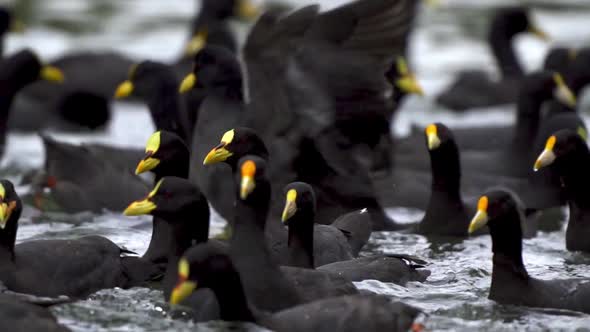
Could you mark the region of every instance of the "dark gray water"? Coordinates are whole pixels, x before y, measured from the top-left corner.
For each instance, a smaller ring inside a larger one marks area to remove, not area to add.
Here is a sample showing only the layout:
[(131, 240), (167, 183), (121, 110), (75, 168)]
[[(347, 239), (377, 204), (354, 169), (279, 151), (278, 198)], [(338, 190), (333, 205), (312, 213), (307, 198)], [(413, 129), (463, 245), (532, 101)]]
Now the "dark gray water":
[[(487, 299), (491, 269), (491, 244), (488, 236), (454, 243), (431, 244), (424, 236), (374, 233), (370, 250), (414, 254), (429, 261), (432, 275), (426, 283), (412, 283), (405, 287), (373, 281), (358, 282), (358, 287), (394, 297), (417, 306), (429, 313), (428, 330), (472, 331), (477, 330), (509, 331), (518, 330), (590, 330), (590, 316), (566, 311), (533, 309), (499, 305)], [(112, 48), (142, 59), (171, 60), (177, 55), (185, 38), (185, 27), (191, 15), (196, 9), (192, 0), (155, 0), (97, 1), (65, 0), (37, 1), (18, 1), (19, 9), (28, 19), (28, 29), (24, 34), (9, 36), (7, 43), (8, 53), (28, 45), (48, 59), (73, 49), (89, 49)], [(411, 59), (428, 96), (432, 96), (449, 81), (454, 71), (464, 67), (493, 69), (493, 62), (481, 39), (485, 33), (486, 22), (494, 5), (526, 2), (481, 0), (441, 1), (438, 8), (428, 8), (422, 14), (412, 40)], [(116, 290), (102, 291), (81, 302), (60, 306), (53, 309), (60, 321), (77, 331), (162, 331), (225, 330), (233, 327), (220, 323), (195, 325), (183, 319), (172, 319), (161, 292), (146, 289)], [(40, 216), (34, 211), (27, 211), (18, 235), (19, 241), (34, 238), (58, 238), (94, 234), (103, 235), (132, 250), (142, 253), (146, 248), (151, 231), (149, 218), (128, 218), (109, 212), (98, 216), (85, 215), (74, 217), (75, 225), (68, 223), (73, 218)], [(565, 251), (564, 231), (551, 233), (541, 233), (537, 238), (524, 241), (524, 259), (530, 274), (543, 279), (581, 277), (590, 278), (590, 257)], [(580, 46), (590, 44), (590, 2), (585, 0), (569, 1), (525, 1), (537, 5), (534, 18), (552, 37), (556, 45)], [(117, 103), (115, 119), (107, 132), (93, 135), (57, 135), (70, 141), (101, 141), (123, 146), (142, 147), (153, 129), (144, 107)], [(459, 117), (433, 108), (428, 98), (408, 100), (393, 129), (396, 134), (404, 134), (412, 123), (425, 124), (436, 120), (455, 125), (465, 125), (513, 122), (510, 109), (494, 108), (487, 114), (469, 114)], [(2, 167), (11, 169), (9, 178), (16, 180), (28, 169), (39, 166), (43, 160), (43, 151), (36, 135), (10, 135), (8, 151)], [(528, 69), (538, 68), (550, 45), (529, 37), (522, 37), (517, 40), (517, 48)], [(398, 219), (418, 220), (422, 214), (394, 208), (390, 213)], [(218, 232), (223, 223), (215, 217), (213, 232)], [(339, 0), (321, 2), (330, 7), (345, 1)], [(236, 26), (238, 32), (243, 36), (245, 28)], [(18, 188), (22, 194), (28, 188)]]

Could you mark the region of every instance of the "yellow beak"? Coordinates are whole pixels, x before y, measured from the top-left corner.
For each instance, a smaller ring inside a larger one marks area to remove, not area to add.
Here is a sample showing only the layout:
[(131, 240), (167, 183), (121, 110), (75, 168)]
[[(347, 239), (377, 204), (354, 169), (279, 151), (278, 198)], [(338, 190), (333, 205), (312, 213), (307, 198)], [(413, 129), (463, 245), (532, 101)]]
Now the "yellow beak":
[(565, 83), (561, 84), (559, 84), (556, 89), (554, 95), (555, 99), (556, 99), (563, 104), (571, 108), (575, 108), (577, 104), (577, 99), (575, 95)]
[(157, 208), (156, 204), (152, 202), (148, 199), (143, 199), (145, 200), (136, 201), (132, 203), (124, 210), (123, 214), (127, 216), (133, 216), (144, 215), (148, 214)]
[(428, 149), (431, 151), (436, 149), (440, 146), (441, 142), (437, 134), (435, 133), (428, 133), (427, 136), (427, 141)]
[(528, 32), (532, 34), (538, 38), (544, 41), (550, 41), (550, 37), (549, 36), (546, 32), (535, 26), (531, 26), (528, 28)]
[(398, 88), (407, 93), (412, 94), (416, 94), (420, 96), (424, 96), (424, 92), (421, 86), (416, 78), (413, 74), (408, 74), (410, 75), (405, 75), (396, 81), (396, 86), (397, 84)]
[(160, 159), (149, 157), (146, 158), (141, 160), (137, 166), (135, 173), (137, 175), (141, 174), (154, 169), (159, 165), (160, 161)]
[(197, 81), (197, 77), (194, 73), (190, 73), (183, 79), (179, 88), (179, 92), (181, 93), (185, 93), (190, 90), (194, 87)]
[(193, 36), (187, 44), (185, 48), (185, 54), (188, 56), (193, 56), (195, 55), (205, 47), (206, 43), (207, 36), (206, 32), (200, 32)]
[(8, 207), (6, 203), (2, 203), (1, 205), (0, 203), (0, 229), (4, 229), (6, 226), (8, 219), (8, 212), (7, 214)]
[(291, 201), (287, 200), (285, 204), (285, 206), (283, 210), (281, 219), (283, 223), (286, 223), (290, 218), (294, 216), (297, 210), (297, 205), (295, 201)]
[(540, 154), (535, 162), (534, 166), (534, 170), (535, 172), (541, 169), (542, 168), (550, 165), (555, 161), (556, 157), (555, 153), (551, 150), (547, 149), (544, 149), (542, 153)]
[(41, 79), (51, 82), (63, 83), (64, 79), (64, 75), (62, 71), (56, 67), (47, 65), (42, 67), (40, 74)]
[(170, 299), (169, 301), (171, 305), (176, 305), (180, 303), (180, 302), (192, 294), (197, 287), (197, 283), (190, 281), (183, 281), (174, 288), (171, 294)]
[(478, 210), (476, 214), (471, 221), (468, 229), (469, 235), (486, 225), (489, 220), (488, 216), (486, 211), (482, 210)]
[(14, 19), (11, 19), (10, 27), (10, 31), (13, 32), (20, 33), (24, 31), (25, 29), (25, 25), (21, 20), (13, 18)]
[(589, 140), (588, 139), (588, 133), (585, 127), (581, 126), (579, 126), (576, 131), (579, 136), (585, 141)]
[(217, 163), (222, 162), (226, 160), (231, 156), (234, 154), (223, 147), (220, 148), (215, 148), (210, 151), (205, 158), (203, 163), (204, 165), (208, 165)]
[(254, 189), (255, 187), (255, 183), (254, 179), (250, 176), (243, 176), (241, 177), (240, 190), (240, 199), (245, 200), (248, 196)]
[(426, 5), (433, 8), (438, 8), (436, 7), (440, 6), (440, 0), (425, 0)]
[(8, 206), (6, 203), (1, 203), (0, 206), (0, 229), (4, 229), (6, 226), (8, 219), (9, 219)]
[(239, 18), (247, 20), (253, 20), (257, 18), (260, 14), (260, 10), (255, 4), (250, 1), (252, 0), (238, 0), (236, 11), (236, 14)]
[(16, 201), (12, 201), (8, 203), (0, 203), (0, 229), (5, 229), (7, 223), (10, 217), (12, 212), (16, 206)]
[(123, 82), (117, 87), (114, 97), (117, 99), (125, 98), (131, 95), (134, 89), (134, 86), (132, 82), (128, 80), (127, 80)]

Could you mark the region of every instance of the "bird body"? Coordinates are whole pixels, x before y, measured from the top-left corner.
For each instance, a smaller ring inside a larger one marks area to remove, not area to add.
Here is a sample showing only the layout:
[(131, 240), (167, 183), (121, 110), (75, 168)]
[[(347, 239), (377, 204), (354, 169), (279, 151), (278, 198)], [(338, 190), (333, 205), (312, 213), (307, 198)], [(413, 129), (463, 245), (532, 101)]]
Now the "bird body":
[(12, 291), (40, 296), (56, 297), (62, 295), (74, 298), (81, 298), (102, 289), (118, 287), (127, 288), (148, 282), (159, 276), (159, 271), (153, 268), (152, 264), (137, 257), (126, 257), (130, 252), (121, 248), (106, 238), (98, 236), (91, 236), (75, 239), (28, 241), (15, 245), (15, 240), (22, 208), (22, 204), (11, 183), (3, 179), (0, 183), (1, 214), (0, 219), (0, 253), (2, 282)]
[(523, 262), (522, 253), (522, 233), (521, 224), (523, 217), (523, 208), (517, 197), (509, 191), (501, 189), (487, 191), (479, 200), (478, 209), (469, 226), (470, 233), (486, 225), (488, 226), (492, 239), (493, 262), (492, 281), (488, 298), (504, 304), (511, 304), (535, 307), (565, 309), (589, 313), (590, 307), (587, 297), (590, 292), (590, 283), (586, 279), (539, 280), (529, 275)]

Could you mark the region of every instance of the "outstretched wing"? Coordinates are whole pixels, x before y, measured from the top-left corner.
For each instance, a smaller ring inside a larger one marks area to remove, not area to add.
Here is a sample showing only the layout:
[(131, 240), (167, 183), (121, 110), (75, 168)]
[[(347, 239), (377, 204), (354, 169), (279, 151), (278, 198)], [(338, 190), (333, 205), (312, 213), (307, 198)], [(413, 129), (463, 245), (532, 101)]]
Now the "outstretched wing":
[[(416, 0), (361, 0), (318, 15), (318, 6), (307, 7), (285, 16), (275, 13), (266, 13), (252, 30), (244, 50), (244, 59), (247, 66), (250, 101), (246, 125), (257, 130), (270, 146), (279, 140), (297, 148), (303, 144), (312, 145), (307, 149), (298, 148), (295, 155), (282, 156), (283, 172), (290, 164), (298, 179), (309, 182), (317, 189), (316, 181), (323, 182), (321, 192), (328, 202), (358, 201), (362, 198), (372, 205), (377, 205), (367, 169), (351, 156), (350, 151), (358, 140), (367, 134), (376, 135), (388, 130), (386, 115), (390, 104), (391, 87), (385, 78), (385, 73), (395, 58), (406, 52), (407, 40), (412, 25), (416, 7)], [(306, 176), (305, 167), (295, 167), (298, 162), (315, 163), (312, 172)], [(325, 175), (322, 179), (316, 178), (321, 169)], [(271, 146), (270, 150), (284, 150)]]
[(245, 125), (257, 130), (265, 138), (285, 131), (294, 118), (289, 106), (290, 88), (286, 81), (286, 74), (288, 67), (307, 31), (318, 14), (318, 6), (308, 6), (282, 17), (283, 13), (274, 11), (265, 13), (257, 22), (250, 33), (244, 48), (243, 56), (246, 67), (247, 83), (246, 91), (250, 101)]
[(411, 31), (416, 13), (418, 0), (365, 0), (353, 2), (349, 4), (321, 14), (314, 22), (307, 35), (308, 38), (325, 41), (339, 47), (343, 50), (356, 51), (386, 61), (394, 57), (406, 54), (408, 38)]
[(250, 33), (244, 49), (244, 56), (248, 77), (248, 89), (251, 103), (250, 120), (245, 124), (265, 133), (284, 135), (291, 128), (303, 128), (312, 135), (333, 124), (339, 116), (351, 118), (359, 114), (381, 115), (390, 105), (385, 97), (389, 87), (382, 77), (394, 58), (406, 53), (408, 35), (411, 29), (416, 10), (416, 0), (363, 0), (352, 3), (318, 15), (318, 6), (309, 6), (284, 16), (277, 12), (269, 12), (262, 16)]

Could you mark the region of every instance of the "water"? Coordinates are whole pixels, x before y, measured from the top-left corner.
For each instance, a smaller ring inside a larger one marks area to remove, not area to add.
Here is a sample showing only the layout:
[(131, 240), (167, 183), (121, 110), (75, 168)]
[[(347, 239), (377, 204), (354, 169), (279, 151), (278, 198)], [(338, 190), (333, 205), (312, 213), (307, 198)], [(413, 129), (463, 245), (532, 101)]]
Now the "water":
[[(450, 243), (432, 243), (422, 236), (376, 233), (372, 237), (371, 250), (404, 253), (420, 256), (429, 261), (432, 274), (426, 283), (411, 283), (405, 287), (373, 281), (357, 282), (358, 287), (394, 297), (421, 308), (429, 314), (427, 325), (429, 330), (469, 331), (478, 330), (508, 331), (519, 330), (589, 330), (590, 316), (566, 311), (533, 309), (499, 305), (487, 299), (491, 269), (491, 242), (488, 236)], [(29, 19), (26, 33), (9, 36), (5, 47), (9, 53), (25, 46), (32, 48), (49, 60), (72, 49), (114, 49), (139, 59), (170, 61), (177, 56), (185, 39), (186, 25), (197, 6), (193, 0), (152, 0), (102, 1), (54, 0), (50, 1), (19, 1), (19, 10)], [(493, 61), (482, 41), (490, 8), (499, 4), (515, 4), (515, 1), (441, 0), (438, 8), (426, 8), (413, 35), (410, 59), (429, 97), (423, 99), (411, 98), (407, 101), (393, 128), (395, 135), (407, 133), (410, 125), (441, 121), (454, 126), (512, 123), (513, 119), (511, 109), (495, 108), (484, 114), (474, 113), (457, 116), (435, 108), (429, 99), (448, 83), (455, 71), (465, 67), (493, 70)], [(84, 301), (52, 308), (60, 321), (75, 331), (163, 331), (226, 330), (236, 328), (220, 322), (196, 325), (183, 319), (173, 319), (160, 291), (145, 289), (119, 290), (103, 290)], [(145, 251), (151, 232), (150, 218), (128, 218), (108, 212), (98, 215), (46, 216), (28, 208), (19, 228), (18, 240), (73, 237), (90, 234), (107, 236), (116, 243), (141, 254)], [(552, 233), (541, 233), (536, 239), (524, 240), (524, 261), (531, 275), (544, 279), (580, 277), (590, 278), (590, 257), (565, 251), (564, 230)], [(590, 2), (584, 0), (558, 1), (521, 1), (536, 5), (535, 20), (552, 36), (555, 45), (580, 46), (590, 42)], [(55, 134), (59, 138), (74, 142), (98, 141), (123, 146), (142, 147), (153, 130), (145, 106), (116, 103), (114, 120), (106, 132), (86, 135)], [(43, 149), (36, 135), (10, 134), (6, 156), (1, 164), (3, 169), (10, 169), (8, 177), (16, 181), (26, 170), (40, 166), (43, 161)], [(529, 37), (517, 39), (517, 48), (529, 71), (539, 66), (550, 45)], [(387, 210), (395, 219), (410, 221), (419, 220), (422, 213), (401, 208)], [(322, 1), (326, 9), (346, 2), (341, 0)], [(214, 216), (213, 232), (219, 232), (223, 222)], [(245, 33), (243, 27), (235, 25), (241, 36)], [(306, 0), (291, 3), (308, 4), (314, 2)], [(247, 325), (247, 329), (260, 330), (256, 326)], [(19, 192), (25, 192), (27, 187), (18, 187)]]

